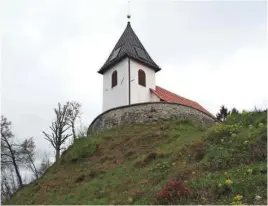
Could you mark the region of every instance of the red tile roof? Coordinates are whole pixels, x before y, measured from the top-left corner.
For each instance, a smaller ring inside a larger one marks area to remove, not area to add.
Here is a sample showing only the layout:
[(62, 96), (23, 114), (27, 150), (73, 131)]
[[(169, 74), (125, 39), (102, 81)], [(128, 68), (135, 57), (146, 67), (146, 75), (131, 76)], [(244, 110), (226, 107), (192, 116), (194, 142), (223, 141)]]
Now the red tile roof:
[(154, 89), (150, 89), (153, 94), (154, 94), (162, 100), (168, 102), (173, 102), (177, 103), (194, 108), (203, 112), (215, 118), (215, 117), (200, 105), (198, 103), (180, 96), (176, 94), (162, 88), (158, 86), (157, 85), (154, 91)]

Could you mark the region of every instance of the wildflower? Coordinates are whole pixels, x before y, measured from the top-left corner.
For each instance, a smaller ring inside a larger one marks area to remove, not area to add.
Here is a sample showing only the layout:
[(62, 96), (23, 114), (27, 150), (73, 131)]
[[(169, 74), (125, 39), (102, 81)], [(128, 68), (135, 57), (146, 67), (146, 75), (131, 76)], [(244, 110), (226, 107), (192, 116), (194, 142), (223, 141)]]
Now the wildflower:
[(256, 195), (255, 200), (259, 201), (262, 197), (258, 195)]
[(225, 177), (228, 173), (226, 172), (224, 172)]
[(233, 183), (233, 181), (229, 178), (228, 177), (225, 181), (226, 184), (229, 185)]
[(222, 187), (222, 184), (220, 183), (219, 182), (218, 187)]
[(242, 200), (243, 196), (238, 194), (234, 197), (235, 202), (236, 201), (238, 201)]
[(241, 201), (235, 201), (230, 204), (234, 205), (243, 205)]
[(247, 173), (251, 173), (250, 174), (254, 171), (252, 169), (248, 169), (247, 172)]

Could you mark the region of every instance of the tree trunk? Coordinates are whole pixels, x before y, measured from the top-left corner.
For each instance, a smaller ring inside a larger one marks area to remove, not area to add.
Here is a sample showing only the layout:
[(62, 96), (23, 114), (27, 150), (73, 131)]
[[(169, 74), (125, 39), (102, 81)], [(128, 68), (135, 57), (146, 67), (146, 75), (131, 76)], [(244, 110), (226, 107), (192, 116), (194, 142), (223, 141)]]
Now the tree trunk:
[(58, 146), (56, 149), (56, 153), (55, 157), (56, 161), (57, 162), (60, 157), (60, 148)]
[(2, 177), (1, 180), (1, 197), (5, 199), (3, 201), (7, 200), (11, 196), (13, 192), (9, 184), (8, 185), (8, 181), (6, 177), (7, 176), (6, 172), (4, 175), (2, 172), (1, 177)]
[(33, 169), (32, 169), (37, 180), (39, 178), (37, 169), (36, 168), (34, 162), (29, 153), (28, 152), (28, 156), (30, 160), (33, 167)]
[(18, 181), (19, 185), (19, 188), (23, 187), (23, 184), (21, 176), (19, 170), (19, 168), (16, 162), (15, 157), (12, 151), (11, 154), (13, 165), (14, 166)]
[(73, 141), (75, 141), (76, 137), (75, 130), (75, 126), (73, 121), (72, 125), (72, 129), (73, 137)]
[(11, 160), (12, 158), (12, 163), (14, 167), (16, 175), (18, 180), (19, 186), (19, 188), (23, 187), (23, 184), (21, 176), (19, 171), (19, 167), (18, 167), (14, 153), (14, 152), (11, 147), (11, 146), (7, 140), (5, 138), (5, 141), (7, 144), (10, 154)]

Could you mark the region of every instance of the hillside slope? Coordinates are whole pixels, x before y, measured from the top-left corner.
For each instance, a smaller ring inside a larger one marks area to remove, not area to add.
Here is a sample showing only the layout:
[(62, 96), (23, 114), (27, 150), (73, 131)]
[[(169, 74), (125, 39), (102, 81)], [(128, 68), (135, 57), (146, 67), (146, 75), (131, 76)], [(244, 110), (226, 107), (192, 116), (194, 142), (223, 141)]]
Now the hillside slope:
[(103, 133), (99, 135), (77, 140), (62, 156), (60, 160), (48, 169), (45, 175), (35, 182), (26, 186), (15, 194), (7, 204), (95, 204), (232, 204), (267, 204), (267, 116), (266, 112), (243, 112), (243, 114), (232, 114), (225, 123), (216, 125), (208, 129), (187, 121), (175, 122), (166, 122), (150, 125), (139, 125), (123, 126)]

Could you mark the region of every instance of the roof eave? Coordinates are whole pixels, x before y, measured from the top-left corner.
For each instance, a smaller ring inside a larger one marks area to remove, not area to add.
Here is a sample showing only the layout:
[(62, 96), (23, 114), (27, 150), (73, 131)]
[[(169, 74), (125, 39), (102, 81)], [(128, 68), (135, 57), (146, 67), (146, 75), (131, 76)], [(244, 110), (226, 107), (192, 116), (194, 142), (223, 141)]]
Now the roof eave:
[(156, 72), (160, 71), (162, 69), (160, 67), (151, 65), (151, 64), (146, 63), (146, 62), (132, 56), (129, 56), (129, 57), (138, 62), (146, 66), (147, 66), (152, 69)]
[(126, 57), (129, 55), (125, 54), (120, 57), (116, 59), (107, 65), (103, 66), (98, 72), (98, 73), (103, 74), (104, 74), (104, 72), (111, 68), (111, 67), (115, 65), (125, 58)]
[(137, 58), (133, 57), (134, 56), (127, 54), (125, 54), (120, 57), (116, 59), (112, 62), (107, 65), (102, 67), (98, 72), (100, 74), (104, 74), (104, 72), (111, 68), (113, 66), (120, 62), (121, 60), (127, 57), (128, 57), (144, 65), (150, 67), (148, 68), (152, 68), (155, 72), (155, 73), (161, 70), (161, 68), (157, 66), (157, 67), (147, 63)]

